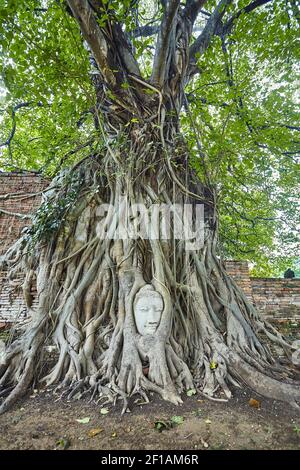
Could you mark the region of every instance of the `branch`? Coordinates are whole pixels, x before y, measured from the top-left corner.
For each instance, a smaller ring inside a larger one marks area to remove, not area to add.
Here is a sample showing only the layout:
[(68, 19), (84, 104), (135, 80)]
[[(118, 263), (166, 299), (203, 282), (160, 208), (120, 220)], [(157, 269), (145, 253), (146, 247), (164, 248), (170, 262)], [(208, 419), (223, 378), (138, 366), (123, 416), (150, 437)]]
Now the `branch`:
[[(61, 158), (59, 164), (56, 166), (54, 174), (55, 173), (56, 174), (69, 157), (75, 154), (84, 148), (85, 148), (92, 145), (94, 143), (95, 139), (91, 138), (86, 142), (78, 145), (76, 148), (69, 151)], [(51, 161), (49, 161), (43, 168), (42, 166), (42, 170), (46, 170), (45, 169)]]
[(212, 16), (211, 15), (211, 13), (207, 12), (206, 11), (201, 9), (200, 12), (202, 14), (208, 17)]
[[(121, 25), (116, 22), (112, 12), (108, 15), (105, 4), (97, 0), (67, 0), (73, 15), (79, 24), (83, 36), (102, 76), (104, 82), (110, 87), (114, 89), (123, 81), (124, 72), (135, 75), (140, 76), (140, 72), (138, 64), (132, 52), (132, 48), (121, 27)], [(102, 17), (103, 11), (108, 18), (103, 25)], [(100, 19), (102, 26), (98, 23)]]
[[(12, 129), (7, 139), (2, 143), (0, 143), (0, 148), (4, 146), (10, 146), (12, 140), (15, 134), (16, 128), (16, 112), (20, 109), (26, 107), (28, 107), (34, 104), (34, 102), (23, 102), (13, 107), (12, 114), (11, 113), (13, 124)], [(43, 106), (43, 105), (40, 101), (39, 103), (38, 101), (37, 106)]]
[(168, 58), (170, 46), (171, 35), (173, 31), (174, 21), (180, 4), (180, 0), (166, 0), (164, 3), (164, 8), (165, 10), (158, 35), (155, 54), (151, 79), (152, 82), (161, 86), (162, 86), (164, 82), (169, 61), (168, 62)]
[(41, 191), (33, 193), (24, 193), (20, 192), (14, 193), (0, 194), (0, 200), (17, 199), (18, 201), (22, 201), (28, 199), (33, 198), (44, 193), (46, 191), (42, 190), (44, 191)]
[(113, 24), (114, 40), (117, 46), (120, 57), (126, 69), (129, 73), (134, 75), (141, 76), (138, 64), (133, 54), (132, 53), (132, 49), (131, 44), (127, 36), (125, 36), (121, 27), (118, 23)]
[(210, 106), (221, 107), (225, 108), (230, 106), (228, 103), (224, 102), (219, 103), (216, 101), (209, 101), (205, 98), (201, 97), (197, 97), (197, 99), (195, 100), (194, 97), (194, 91), (191, 92), (186, 94), (186, 96), (188, 100), (189, 103), (193, 103), (194, 101), (200, 101), (203, 104)]
[(291, 130), (295, 130), (300, 132), (300, 128), (299, 126), (295, 126), (289, 125), (279, 123), (277, 124), (281, 127), (284, 127)]
[(223, 27), (223, 31), (221, 32), (225, 35), (228, 35), (231, 31), (235, 21), (236, 20), (244, 13), (248, 14), (258, 7), (262, 6), (274, 0), (255, 0), (245, 7), (241, 9), (232, 16)]
[(218, 35), (224, 37), (230, 33), (234, 25), (235, 20), (236, 20), (244, 13), (248, 14), (253, 11), (253, 10), (270, 2), (274, 0), (255, 0), (248, 5), (241, 9), (237, 12), (228, 20), (224, 26), (222, 26), (221, 21), (223, 17), (227, 7), (233, 0), (221, 0), (218, 5), (214, 12), (210, 17), (203, 31), (193, 44), (190, 49), (190, 62), (191, 68), (194, 68), (196, 62), (195, 57), (196, 53), (203, 54), (208, 47), (210, 42), (213, 35)]
[(207, 0), (187, 0), (185, 9), (184, 10), (184, 16), (191, 21), (192, 26), (193, 25), (199, 13), (200, 12), (206, 15), (207, 16), (211, 16), (210, 14), (202, 10), (201, 11), (202, 6), (206, 3)]
[[(14, 137), (16, 130), (16, 112), (20, 109), (26, 107), (28, 107), (36, 103), (33, 103), (35, 102), (23, 102), (13, 107), (11, 115), (12, 117), (12, 123), (13, 123), (11, 131), (7, 139), (2, 143), (0, 143), (0, 148), (6, 146), (7, 146), (11, 163), (12, 165), (13, 163), (13, 157), (11, 147), (11, 143)], [(44, 105), (40, 102), (39, 101), (36, 105), (40, 107)]]
[(7, 211), (4, 209), (0, 208), (0, 215), (1, 213), (3, 214), (15, 217), (18, 217), (22, 219), (31, 219), (34, 217), (31, 215), (27, 214), (23, 214)]
[(116, 83), (116, 78), (113, 72), (113, 64), (110, 63), (108, 45), (105, 37), (98, 23), (93, 10), (88, 0), (67, 0), (68, 4), (70, 7), (74, 16), (79, 24), (84, 38), (90, 46), (92, 52), (98, 67), (104, 79), (108, 85), (115, 87)]
[(196, 62), (196, 53), (203, 54), (208, 47), (212, 37), (217, 31), (217, 29), (225, 13), (227, 7), (233, 0), (220, 0), (214, 12), (213, 12), (208, 20), (204, 29), (197, 39), (195, 41), (190, 48), (190, 66), (193, 67)]
[[(130, 33), (136, 38), (143, 37), (149, 37), (154, 35), (158, 33), (160, 29), (160, 25), (159, 24), (156, 24), (152, 25), (147, 25), (140, 27), (137, 28)], [(203, 31), (203, 27), (195, 26), (192, 31), (195, 32), (201, 32)]]
[[(48, 8), (35, 8), (33, 9), (34, 13), (44, 13), (48, 11)], [(27, 11), (30, 11), (28, 8)]]

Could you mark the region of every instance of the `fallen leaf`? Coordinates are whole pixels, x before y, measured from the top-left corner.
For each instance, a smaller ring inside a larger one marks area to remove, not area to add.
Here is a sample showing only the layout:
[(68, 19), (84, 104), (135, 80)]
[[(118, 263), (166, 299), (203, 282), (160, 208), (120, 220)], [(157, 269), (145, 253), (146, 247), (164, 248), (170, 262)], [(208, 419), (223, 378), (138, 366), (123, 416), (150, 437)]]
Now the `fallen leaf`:
[(169, 424), (167, 422), (163, 421), (156, 421), (154, 424), (155, 429), (159, 432), (161, 432), (165, 429), (169, 429)]
[(80, 419), (76, 419), (77, 422), (82, 424), (86, 424), (89, 423), (90, 419), (89, 417), (87, 417)]
[(204, 440), (202, 437), (200, 438), (201, 444), (202, 444), (204, 448), (208, 448), (209, 446), (209, 444), (205, 441)]
[(210, 419), (206, 419), (205, 422), (207, 424), (211, 424), (212, 423)]
[(100, 410), (100, 414), (105, 415), (109, 413), (109, 410), (106, 408), (101, 408)]
[(63, 438), (59, 439), (56, 443), (56, 448), (61, 448), (59, 449), (65, 450), (69, 448), (70, 446), (70, 442), (68, 438)]
[(91, 437), (91, 438), (96, 436), (104, 430), (101, 428), (95, 428), (88, 431), (88, 436)]
[(177, 425), (182, 424), (184, 421), (184, 417), (180, 416), (174, 416), (171, 418), (171, 422)]
[(116, 436), (117, 438), (117, 433), (115, 432), (114, 431), (111, 435), (111, 437), (115, 438)]
[(161, 432), (164, 430), (169, 430), (180, 424), (182, 424), (184, 421), (184, 417), (180, 416), (174, 416), (169, 420), (165, 421), (159, 420), (154, 423), (154, 428), (160, 432)]
[(190, 397), (191, 396), (196, 394), (197, 393), (195, 389), (189, 389), (188, 391), (187, 389), (186, 395)]
[(259, 409), (261, 405), (260, 401), (259, 401), (255, 399), (251, 398), (249, 401), (249, 405), (252, 407)]

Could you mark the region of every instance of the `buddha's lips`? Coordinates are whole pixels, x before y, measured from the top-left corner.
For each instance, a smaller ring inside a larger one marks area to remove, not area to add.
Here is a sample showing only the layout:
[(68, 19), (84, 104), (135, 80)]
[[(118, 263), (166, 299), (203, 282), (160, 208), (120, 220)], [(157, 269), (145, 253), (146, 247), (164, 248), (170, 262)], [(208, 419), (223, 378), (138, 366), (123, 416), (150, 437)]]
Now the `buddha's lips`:
[(158, 325), (146, 325), (145, 329), (146, 328), (148, 330), (156, 330), (157, 326)]

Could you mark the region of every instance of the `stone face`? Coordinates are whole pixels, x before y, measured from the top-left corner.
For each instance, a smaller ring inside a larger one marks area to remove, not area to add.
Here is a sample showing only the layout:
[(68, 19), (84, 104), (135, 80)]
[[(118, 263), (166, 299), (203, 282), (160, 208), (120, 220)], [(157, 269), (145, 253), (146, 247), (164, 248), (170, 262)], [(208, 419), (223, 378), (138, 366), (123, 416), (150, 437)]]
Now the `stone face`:
[[(247, 261), (225, 261), (226, 270), (245, 293), (249, 300), (256, 305), (257, 309), (263, 314), (279, 319), (285, 318), (300, 319), (300, 279), (256, 278), (250, 278), (248, 265)], [(22, 229), (30, 224), (30, 219), (24, 219), (1, 212), (1, 210), (21, 214), (30, 214), (34, 212), (41, 202), (41, 194), (31, 195), (42, 191), (48, 186), (49, 182), (39, 176), (30, 174), (0, 173), (0, 257), (20, 235)], [(25, 319), (27, 311), (23, 301), (21, 291), (7, 280), (6, 273), (0, 271), (0, 325), (12, 321)], [(4, 199), (5, 194), (9, 194), (13, 197)], [(31, 307), (35, 307), (36, 299)]]
[(155, 333), (159, 325), (164, 305), (162, 297), (151, 285), (147, 284), (147, 285), (140, 289), (136, 296), (134, 304), (134, 316), (137, 329), (138, 333), (142, 335), (151, 335)]

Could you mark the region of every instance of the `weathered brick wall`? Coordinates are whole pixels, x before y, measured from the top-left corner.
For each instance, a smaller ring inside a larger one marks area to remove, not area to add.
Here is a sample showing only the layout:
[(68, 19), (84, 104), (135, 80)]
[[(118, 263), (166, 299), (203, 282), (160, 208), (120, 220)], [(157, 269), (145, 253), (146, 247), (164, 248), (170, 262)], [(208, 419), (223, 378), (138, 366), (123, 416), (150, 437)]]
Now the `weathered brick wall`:
[(233, 278), (236, 283), (245, 293), (250, 301), (253, 302), (252, 288), (251, 279), (250, 281), (248, 262), (246, 261), (242, 261), (227, 260), (225, 263), (225, 268), (229, 275)]
[[(41, 202), (41, 194), (35, 194), (41, 192), (48, 186), (49, 182), (41, 177), (30, 174), (4, 173), (0, 173), (0, 257), (18, 238), (23, 228), (31, 223), (30, 218), (22, 218), (15, 215), (11, 215), (11, 213), (24, 214), (32, 214)], [(26, 314), (26, 308), (23, 301), (21, 290), (16, 288), (17, 281), (8, 281), (6, 272), (0, 271), (0, 325), (5, 321), (12, 321), (16, 319), (22, 319)]]
[[(44, 190), (50, 182), (38, 176), (32, 174), (0, 173), (0, 255), (4, 253), (20, 235), (22, 228), (30, 224), (30, 219), (27, 218), (23, 219), (17, 216), (13, 216), (7, 213), (30, 214), (39, 206), (41, 199), (41, 195), (33, 196), (29, 195), (38, 193)], [(10, 195), (5, 199), (6, 195)]]
[(251, 278), (252, 291), (255, 304), (258, 309), (266, 314), (271, 314), (271, 315), (279, 318), (283, 317), (288, 318), (300, 317), (300, 279), (257, 278)]
[(274, 318), (289, 318), (291, 319), (300, 318), (300, 279), (258, 278), (250, 277), (248, 265), (247, 261), (225, 261), (226, 270), (240, 287), (242, 288), (251, 302), (253, 302), (258, 310), (265, 315), (271, 316)]

